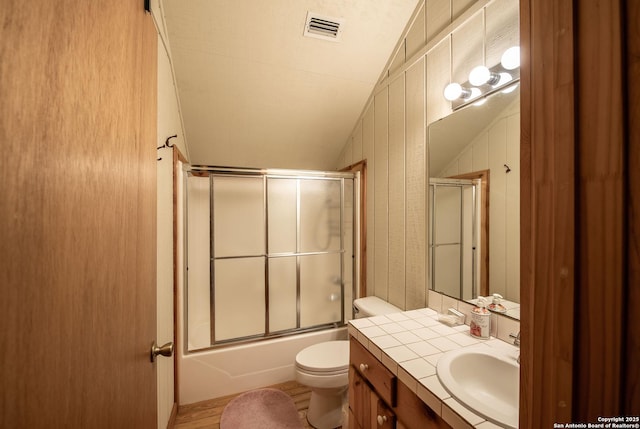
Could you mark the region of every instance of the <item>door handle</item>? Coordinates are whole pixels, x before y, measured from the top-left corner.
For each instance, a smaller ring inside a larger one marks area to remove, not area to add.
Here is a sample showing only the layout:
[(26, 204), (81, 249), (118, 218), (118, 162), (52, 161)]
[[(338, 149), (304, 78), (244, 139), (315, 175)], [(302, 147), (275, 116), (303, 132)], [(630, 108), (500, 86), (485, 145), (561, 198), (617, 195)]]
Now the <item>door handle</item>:
[(174, 348), (173, 342), (169, 342), (159, 347), (154, 340), (151, 345), (150, 356), (150, 361), (155, 363), (156, 356), (161, 355), (167, 357), (172, 356)]

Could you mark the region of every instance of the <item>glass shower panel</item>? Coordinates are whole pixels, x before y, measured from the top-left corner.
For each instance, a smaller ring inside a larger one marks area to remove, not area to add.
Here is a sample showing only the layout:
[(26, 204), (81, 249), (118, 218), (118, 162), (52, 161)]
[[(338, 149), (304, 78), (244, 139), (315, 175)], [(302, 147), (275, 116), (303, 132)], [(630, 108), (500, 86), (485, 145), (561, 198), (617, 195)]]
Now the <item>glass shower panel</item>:
[(475, 233), (474, 210), (474, 186), (465, 186), (462, 190), (462, 235), (461, 260), (462, 290), (461, 299), (468, 300), (473, 298), (473, 282), (475, 258), (474, 251), (475, 241), (474, 237)]
[(268, 250), (270, 254), (279, 253), (292, 253), (296, 252), (297, 242), (297, 179), (271, 178), (267, 178), (268, 224)]
[(317, 252), (340, 251), (340, 229), (341, 215), (340, 211), (341, 201), (341, 181), (337, 179), (300, 179), (300, 243), (300, 252)]
[(344, 297), (344, 306), (345, 318), (351, 319), (353, 310), (353, 294), (354, 284), (358, 279), (353, 275), (357, 258), (355, 258), (355, 251), (354, 218), (355, 214), (354, 199), (354, 179), (344, 180), (343, 221), (343, 247), (344, 251), (342, 255), (343, 263), (343, 272), (342, 281), (344, 285), (343, 289)]
[(287, 257), (269, 258), (269, 305), (268, 309), (269, 317), (269, 331), (274, 332), (297, 328), (297, 283), (296, 278), (297, 258), (294, 256)]
[(265, 333), (265, 274), (264, 257), (224, 259), (215, 261), (214, 269), (215, 273), (215, 341), (219, 341), (256, 335), (261, 335)]
[(461, 239), (461, 188), (457, 186), (446, 186), (440, 185), (435, 188), (435, 232), (435, 245), (450, 243), (459, 243)]
[(300, 256), (300, 327), (302, 328), (331, 323), (339, 323), (342, 319), (341, 292), (341, 254), (337, 253)]
[(438, 291), (450, 296), (460, 296), (460, 245), (452, 244), (435, 247), (435, 284)]
[(187, 290), (188, 320), (187, 324), (189, 336), (188, 341), (188, 348), (192, 350), (210, 346), (210, 271), (209, 267), (210, 255), (210, 183), (208, 175), (206, 177), (194, 176), (187, 176), (186, 190), (187, 242), (188, 269), (187, 274)]
[(216, 258), (232, 256), (265, 255), (265, 247), (264, 182), (262, 177), (213, 176), (213, 192), (214, 254)]

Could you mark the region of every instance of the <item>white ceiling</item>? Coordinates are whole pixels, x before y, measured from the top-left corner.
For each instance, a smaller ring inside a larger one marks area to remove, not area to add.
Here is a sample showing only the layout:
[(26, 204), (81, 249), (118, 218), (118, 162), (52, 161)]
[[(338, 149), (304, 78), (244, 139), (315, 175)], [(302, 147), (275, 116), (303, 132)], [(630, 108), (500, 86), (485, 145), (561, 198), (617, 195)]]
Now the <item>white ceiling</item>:
[[(329, 170), (333, 168), (371, 93), (417, 5), (417, 0), (162, 0), (169, 42), (183, 116), (190, 163), (196, 165)], [(308, 11), (343, 20), (341, 40), (337, 42), (302, 36)]]

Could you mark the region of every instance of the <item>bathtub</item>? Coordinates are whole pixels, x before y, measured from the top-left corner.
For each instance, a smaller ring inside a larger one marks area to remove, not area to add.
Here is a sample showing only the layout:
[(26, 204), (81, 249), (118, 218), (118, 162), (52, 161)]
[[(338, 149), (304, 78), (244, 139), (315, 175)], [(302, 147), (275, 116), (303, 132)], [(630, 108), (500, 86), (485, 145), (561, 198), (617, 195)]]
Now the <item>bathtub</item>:
[(310, 345), (325, 341), (347, 339), (347, 327), (306, 333), (234, 346), (190, 353), (179, 353), (178, 360), (179, 394), (179, 404), (183, 405), (220, 397), (288, 381), (295, 379), (295, 356), (302, 349)]

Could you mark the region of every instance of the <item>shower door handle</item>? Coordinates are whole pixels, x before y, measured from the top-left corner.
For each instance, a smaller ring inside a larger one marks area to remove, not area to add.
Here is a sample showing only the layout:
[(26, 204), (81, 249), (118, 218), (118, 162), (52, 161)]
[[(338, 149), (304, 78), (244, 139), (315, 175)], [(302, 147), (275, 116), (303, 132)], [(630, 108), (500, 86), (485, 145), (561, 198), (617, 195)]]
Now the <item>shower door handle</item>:
[(161, 355), (167, 357), (172, 357), (174, 348), (173, 342), (169, 342), (159, 347), (154, 340), (152, 343), (150, 353), (150, 361), (155, 363), (156, 356)]

